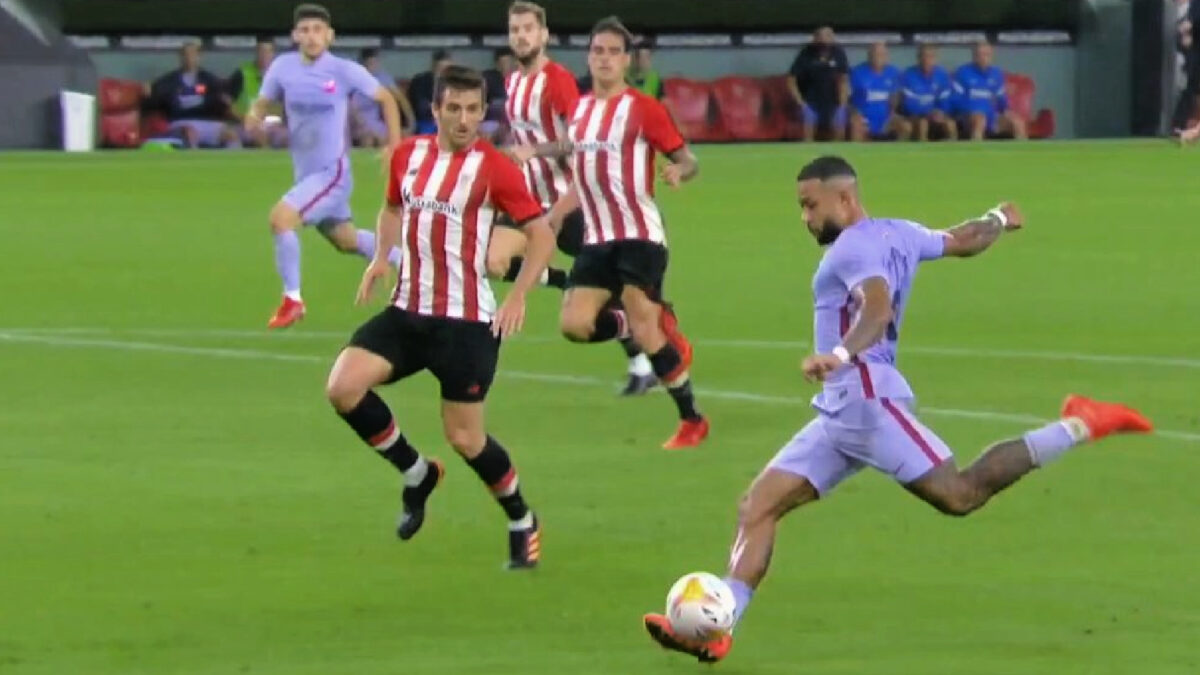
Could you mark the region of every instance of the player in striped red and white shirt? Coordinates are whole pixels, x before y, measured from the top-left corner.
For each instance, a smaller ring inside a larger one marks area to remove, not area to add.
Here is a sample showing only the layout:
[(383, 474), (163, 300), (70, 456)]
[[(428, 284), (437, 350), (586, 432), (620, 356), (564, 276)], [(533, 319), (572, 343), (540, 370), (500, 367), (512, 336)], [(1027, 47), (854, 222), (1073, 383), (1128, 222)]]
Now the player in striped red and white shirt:
[[(564, 157), (534, 157), (533, 147), (545, 143), (553, 144), (566, 138), (570, 120), (579, 99), (575, 78), (565, 67), (551, 60), (547, 54), (549, 34), (545, 10), (538, 4), (524, 0), (517, 0), (508, 9), (509, 45), (520, 65), (508, 78), (506, 111), (514, 143), (506, 151), (523, 169), (528, 187), (547, 210), (571, 189), (568, 160)], [(488, 271), (492, 277), (512, 281), (520, 271), (525, 244), (524, 236), (510, 228), (505, 220), (500, 219), (488, 253)], [(624, 337), (619, 341), (629, 361), (627, 384), (621, 394), (626, 396), (643, 394), (657, 384), (649, 359), (631, 337)], [(557, 236), (558, 249), (572, 258), (578, 255), (584, 240), (585, 221), (581, 211), (576, 210), (565, 217)], [(566, 271), (549, 268), (544, 278), (545, 284), (565, 289), (567, 280)]]
[[(485, 111), (482, 76), (469, 69), (452, 65), (440, 75), (433, 100), (438, 133), (405, 140), (392, 156), (385, 208), (379, 214), (376, 256), (364, 275), (357, 300), (366, 301), (377, 282), (388, 274), (387, 252), (398, 243), (404, 258), (391, 305), (359, 328), (334, 364), (326, 390), (332, 405), (359, 436), (404, 474), (403, 509), (397, 531), (402, 540), (414, 536), (423, 523), (425, 502), (446, 471), (439, 462), (424, 460), (399, 431), (391, 412), (373, 388), (428, 369), (440, 382), (445, 438), (490, 488), (509, 518), (510, 569), (534, 567), (539, 557), (539, 523), (519, 492), (517, 475), (506, 450), (484, 430), (484, 400), (495, 375), (500, 339), (520, 330), (525, 317), (525, 296), (553, 256), (554, 238), (542, 208), (530, 194), (517, 167), (495, 147), (477, 136)], [(506, 212), (529, 238), (527, 265), (498, 309), (486, 277), (485, 259), (495, 214)]]
[[(661, 173), (665, 182), (674, 187), (698, 174), (698, 164), (662, 103), (628, 85), (626, 77), (631, 58), (632, 36), (614, 17), (600, 21), (592, 30), (588, 58), (594, 91), (579, 100), (568, 128), (568, 141), (537, 146), (537, 155), (565, 155), (571, 157), (574, 189), (555, 205), (551, 218), (552, 225), (560, 222), (563, 215), (581, 207), (587, 223), (584, 244), (572, 267), (570, 285), (562, 310), (561, 327), (568, 339), (579, 342), (600, 342), (631, 333), (649, 356), (655, 375), (667, 388), (678, 408), (681, 422), (674, 436), (663, 445), (670, 449), (696, 446), (708, 436), (709, 421), (696, 410), (688, 372), (692, 357), (692, 347), (679, 331), (676, 317), (660, 296), (667, 265), (666, 231), (663, 218), (654, 199), (655, 159), (659, 153), (669, 158)], [(612, 297), (619, 297), (625, 309), (611, 309), (607, 304)]]

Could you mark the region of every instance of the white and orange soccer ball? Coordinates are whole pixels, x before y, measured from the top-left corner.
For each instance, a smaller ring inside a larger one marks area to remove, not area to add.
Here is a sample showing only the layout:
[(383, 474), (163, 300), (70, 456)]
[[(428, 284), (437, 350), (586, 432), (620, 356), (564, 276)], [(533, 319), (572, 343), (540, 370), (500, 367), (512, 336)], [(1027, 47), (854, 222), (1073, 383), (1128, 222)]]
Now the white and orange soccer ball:
[(704, 642), (717, 638), (731, 630), (734, 620), (735, 601), (733, 593), (727, 584), (715, 575), (704, 572), (694, 572), (682, 576), (669, 590), (666, 601), (666, 614), (675, 633), (682, 638)]

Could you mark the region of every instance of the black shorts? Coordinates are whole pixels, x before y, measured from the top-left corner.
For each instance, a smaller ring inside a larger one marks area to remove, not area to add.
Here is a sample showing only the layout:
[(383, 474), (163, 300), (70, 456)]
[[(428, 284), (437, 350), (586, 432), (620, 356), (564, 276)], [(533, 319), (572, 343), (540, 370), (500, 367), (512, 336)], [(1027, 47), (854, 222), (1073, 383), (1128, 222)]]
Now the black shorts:
[[(557, 238), (557, 246), (560, 251), (571, 257), (577, 256), (583, 245), (585, 229), (585, 222), (583, 213), (581, 209), (576, 209), (565, 218)], [(496, 226), (520, 230), (506, 214), (500, 213), (495, 220)]]
[(586, 287), (607, 289), (618, 298), (626, 285), (642, 289), (651, 299), (660, 300), (668, 261), (668, 251), (664, 246), (648, 241), (631, 239), (583, 246), (572, 267), (568, 287)]
[(490, 325), (482, 322), (420, 315), (389, 306), (358, 328), (350, 339), (349, 345), (367, 350), (382, 357), (391, 363), (393, 371), (387, 382), (392, 383), (427, 369), (437, 378), (441, 386), (441, 398), (446, 401), (469, 403), (483, 401), (494, 379), (498, 361), (500, 339), (492, 335)]

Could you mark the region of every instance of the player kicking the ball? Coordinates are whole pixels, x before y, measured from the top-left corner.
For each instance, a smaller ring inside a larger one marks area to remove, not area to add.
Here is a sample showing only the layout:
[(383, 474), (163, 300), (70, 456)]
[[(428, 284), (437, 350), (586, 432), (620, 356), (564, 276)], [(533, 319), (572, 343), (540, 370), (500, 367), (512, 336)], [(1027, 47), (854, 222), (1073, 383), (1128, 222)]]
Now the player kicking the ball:
[[(402, 511), (396, 533), (404, 541), (415, 535), (423, 524), (427, 500), (446, 472), (441, 463), (423, 458), (401, 432), (389, 408), (372, 389), (428, 369), (440, 382), (444, 436), (490, 489), (509, 519), (510, 569), (535, 567), (540, 555), (539, 522), (524, 500), (508, 452), (484, 430), (484, 401), (495, 374), (501, 337), (513, 335), (524, 324), (525, 298), (553, 255), (554, 237), (541, 208), (528, 191), (519, 170), (507, 157), (476, 134), (486, 112), (481, 75), (468, 69), (451, 65), (437, 78), (433, 107), (438, 126), (437, 136), (419, 136), (405, 141), (392, 156), (386, 203), (379, 216), (377, 249), (359, 288), (358, 301), (366, 301), (378, 281), (387, 275), (392, 245), (402, 243), (403, 267), (390, 306), (358, 328), (330, 372), (326, 394), (336, 410), (358, 435), (403, 474)], [(486, 279), (485, 259), (495, 213), (505, 212), (530, 240), (525, 265), (499, 309)]]
[[(328, 51), (334, 36), (329, 12), (321, 5), (303, 4), (295, 8), (293, 35), (299, 51), (276, 57), (265, 74), (259, 96), (244, 118), (248, 132), (255, 133), (262, 125), (264, 112), (270, 103), (282, 101), (286, 107), (290, 147), (293, 161), (295, 185), (270, 212), (269, 221), (274, 240), (276, 268), (283, 282), (284, 299), (268, 323), (269, 329), (292, 326), (306, 314), (300, 291), (300, 242), (295, 230), (303, 224), (313, 224), (338, 250), (370, 258), (375, 250), (375, 233), (353, 227), (349, 202), (353, 184), (349, 159), (346, 153), (348, 101), (356, 90), (380, 103), (388, 131), (389, 143), (384, 152), (385, 161), (401, 139), (400, 120), (396, 100), (367, 70), (355, 62), (335, 56)], [(399, 264), (399, 251), (390, 253), (393, 266)]]
[[(545, 10), (537, 4), (520, 0), (512, 4), (508, 11), (509, 43), (520, 65), (508, 78), (506, 112), (515, 145), (506, 151), (521, 165), (531, 192), (548, 209), (570, 190), (570, 172), (566, 158), (533, 157), (535, 145), (543, 143), (554, 143), (566, 138), (570, 117), (578, 102), (579, 95), (574, 76), (566, 68), (550, 59), (547, 53), (549, 37)], [(519, 275), (526, 239), (502, 218), (493, 236), (488, 255), (489, 274), (510, 281)], [(619, 340), (629, 360), (629, 378), (621, 395), (641, 395), (657, 384), (650, 361), (630, 336)], [(584, 242), (584, 219), (582, 211), (576, 210), (564, 216), (557, 238), (558, 249), (570, 257), (577, 257)], [(563, 270), (550, 268), (543, 277), (544, 284), (566, 289), (567, 275)]]
[[(534, 152), (537, 157), (570, 156), (575, 187), (554, 205), (550, 221), (556, 228), (570, 212), (582, 208), (586, 225), (583, 245), (573, 265), (561, 315), (562, 333), (574, 342), (602, 342), (631, 335), (649, 356), (654, 375), (664, 386), (677, 406), (680, 422), (675, 434), (662, 445), (668, 449), (690, 448), (701, 444), (709, 433), (709, 422), (696, 408), (689, 375), (693, 349), (680, 330), (674, 313), (661, 297), (668, 261), (665, 221), (654, 199), (655, 155), (660, 152), (670, 160), (661, 171), (664, 181), (674, 188), (698, 175), (698, 164), (662, 103), (626, 84), (633, 36), (614, 16), (598, 22), (591, 32), (588, 62), (595, 90), (579, 100), (571, 117), (566, 140), (536, 145)], [(614, 309), (609, 302), (619, 297), (623, 309)]]
[[(895, 366), (899, 329), (918, 264), (943, 257), (968, 257), (984, 252), (1003, 232), (1021, 228), (1023, 218), (1012, 203), (996, 207), (983, 216), (945, 231), (932, 231), (910, 221), (870, 218), (860, 200), (855, 171), (840, 157), (820, 157), (803, 168), (798, 177), (799, 200), (808, 229), (826, 250), (814, 276), (816, 355), (805, 358), (802, 368), (807, 379), (824, 382), (823, 390), (812, 400), (818, 415), (783, 448), (752, 483), (739, 508), (738, 527), (725, 580), (736, 598), (735, 619), (740, 619), (766, 573), (779, 520), (792, 509), (828, 495), (841, 482), (867, 465), (890, 475), (904, 487), (945, 514), (963, 516), (980, 508), (992, 497), (1034, 469), (1047, 465), (1072, 447), (1117, 433), (1152, 431), (1151, 423), (1131, 408), (1071, 395), (1064, 402), (1060, 420), (1016, 438), (995, 443), (966, 469), (959, 469), (949, 448), (913, 415), (914, 393)], [(645, 628), (660, 645), (712, 662), (724, 658), (733, 645), (729, 634), (703, 644), (677, 638), (664, 615), (645, 615)]]

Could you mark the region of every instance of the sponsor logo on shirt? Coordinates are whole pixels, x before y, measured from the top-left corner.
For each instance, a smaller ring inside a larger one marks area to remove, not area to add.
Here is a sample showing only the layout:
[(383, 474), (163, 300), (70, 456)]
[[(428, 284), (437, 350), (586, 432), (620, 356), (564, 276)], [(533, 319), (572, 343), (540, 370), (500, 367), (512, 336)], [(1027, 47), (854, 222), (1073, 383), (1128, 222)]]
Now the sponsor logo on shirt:
[(612, 141), (584, 140), (575, 142), (574, 147), (576, 152), (590, 153), (591, 152), (615, 152), (619, 151), (619, 144)]
[(460, 212), (457, 206), (448, 202), (413, 195), (410, 190), (406, 188), (401, 193), (408, 208), (423, 211), (428, 211), (437, 214), (449, 215), (456, 218), (460, 218)]

